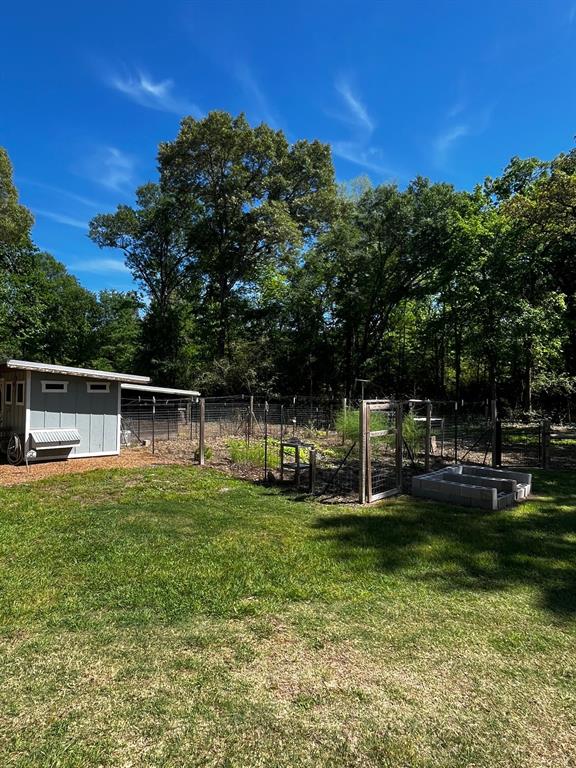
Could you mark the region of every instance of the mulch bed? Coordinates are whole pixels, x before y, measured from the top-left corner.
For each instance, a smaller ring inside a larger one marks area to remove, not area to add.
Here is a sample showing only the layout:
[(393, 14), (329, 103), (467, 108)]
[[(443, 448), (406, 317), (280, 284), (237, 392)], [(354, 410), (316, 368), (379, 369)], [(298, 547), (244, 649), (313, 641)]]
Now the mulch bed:
[(0, 486), (9, 486), (36, 481), (48, 477), (69, 474), (75, 474), (100, 469), (118, 469), (143, 467), (161, 464), (180, 463), (161, 455), (153, 455), (147, 448), (132, 448), (123, 450), (119, 456), (115, 456), (75, 459), (60, 461), (53, 461), (29, 464), (28, 468), (24, 465), (16, 466), (5, 464), (0, 466)]

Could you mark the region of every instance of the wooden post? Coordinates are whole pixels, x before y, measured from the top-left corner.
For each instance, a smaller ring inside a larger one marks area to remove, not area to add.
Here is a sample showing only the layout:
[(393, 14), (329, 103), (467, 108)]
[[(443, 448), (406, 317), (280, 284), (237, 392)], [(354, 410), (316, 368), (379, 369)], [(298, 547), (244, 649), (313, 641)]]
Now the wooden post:
[(205, 463), (205, 398), (200, 398), (199, 416), (200, 420), (199, 431), (199, 463), (202, 467)]
[(401, 491), (402, 489), (403, 450), (403, 406), (401, 401), (396, 401), (396, 462), (397, 488)]
[(366, 471), (367, 449), (366, 421), (367, 419), (366, 414), (367, 404), (361, 400), (359, 411), (359, 438), (360, 456), (359, 479), (359, 500), (360, 504), (366, 503)]
[(497, 401), (492, 399), (491, 404), (491, 412), (492, 434), (492, 467), (495, 468), (498, 466), (498, 434)]
[(428, 472), (430, 471), (430, 463), (431, 441), (431, 424), (432, 408), (432, 404), (428, 399), (426, 402), (426, 418), (425, 441), (425, 471)]
[(551, 434), (551, 425), (549, 419), (542, 420), (542, 467), (545, 469), (549, 469), (550, 465), (550, 456)]
[(309, 492), (312, 496), (315, 492), (316, 478), (316, 459), (317, 461), (316, 449), (309, 449)]

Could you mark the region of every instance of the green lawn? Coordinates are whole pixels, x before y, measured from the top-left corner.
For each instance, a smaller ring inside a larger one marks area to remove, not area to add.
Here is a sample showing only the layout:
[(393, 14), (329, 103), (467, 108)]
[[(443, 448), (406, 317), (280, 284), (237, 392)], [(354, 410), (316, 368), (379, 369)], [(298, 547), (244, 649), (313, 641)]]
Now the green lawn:
[(158, 468), (73, 475), (0, 491), (0, 767), (59, 768), (105, 766), (204, 766), (337, 767), (575, 766), (576, 760), (576, 479), (573, 473), (538, 474), (535, 500), (516, 509), (490, 514), (420, 502), (404, 497), (375, 507), (323, 506), (196, 468)]

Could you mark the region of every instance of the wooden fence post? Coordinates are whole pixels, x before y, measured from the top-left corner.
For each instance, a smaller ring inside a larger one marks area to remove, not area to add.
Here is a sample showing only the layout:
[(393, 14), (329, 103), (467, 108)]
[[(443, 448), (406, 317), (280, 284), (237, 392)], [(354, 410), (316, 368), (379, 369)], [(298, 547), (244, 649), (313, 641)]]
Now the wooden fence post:
[(430, 471), (430, 464), (431, 442), (431, 426), (432, 408), (432, 404), (430, 400), (426, 400), (426, 419), (425, 442), (425, 471), (428, 472)]
[(367, 451), (366, 420), (366, 414), (367, 404), (363, 401), (361, 401), (359, 411), (359, 441), (360, 455), (359, 478), (359, 500), (360, 504), (364, 504), (366, 501), (366, 471)]
[(205, 398), (200, 398), (199, 416), (200, 420), (199, 431), (199, 463), (202, 467), (205, 463)]

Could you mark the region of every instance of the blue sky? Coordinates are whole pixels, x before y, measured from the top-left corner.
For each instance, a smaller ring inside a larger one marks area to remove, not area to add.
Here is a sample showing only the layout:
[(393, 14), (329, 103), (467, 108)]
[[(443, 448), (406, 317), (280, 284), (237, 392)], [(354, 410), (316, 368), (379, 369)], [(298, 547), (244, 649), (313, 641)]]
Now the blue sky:
[(155, 158), (158, 142), (175, 137), (182, 114), (201, 116), (213, 109), (244, 112), (253, 123), (263, 120), (285, 131), (289, 139), (317, 138), (332, 144), (338, 180), (345, 181), (365, 173), (376, 183), (395, 179), (401, 186), (418, 173), (468, 189), (487, 175), (497, 175), (512, 155), (549, 157), (572, 147), (576, 126), (576, 3), (572, 0), (484, 0), (480, 3), (436, 0), (413, 2), (270, 1), (200, 2), (39, 2), (32, 0), (3, 7), (0, 55), (0, 144), (8, 148), (22, 200), (36, 214), (35, 241), (58, 258), (90, 289), (132, 286), (119, 253), (97, 249), (87, 238), (87, 223), (95, 213), (113, 210), (119, 202), (131, 202), (135, 186), (156, 177)]

